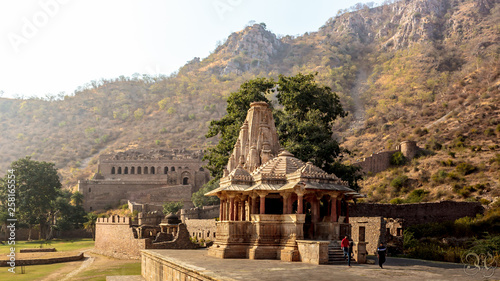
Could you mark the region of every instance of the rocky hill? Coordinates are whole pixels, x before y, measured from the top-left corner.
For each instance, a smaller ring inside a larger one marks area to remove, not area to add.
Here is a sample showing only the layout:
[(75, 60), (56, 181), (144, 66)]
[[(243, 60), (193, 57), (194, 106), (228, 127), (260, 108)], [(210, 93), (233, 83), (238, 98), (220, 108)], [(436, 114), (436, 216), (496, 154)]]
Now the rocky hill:
[[(121, 77), (111, 80), (92, 81), (65, 99), (41, 100), (34, 99), (22, 100), (0, 99), (0, 124), (2, 131), (0, 142), (0, 171), (5, 171), (9, 163), (28, 154), (35, 159), (55, 162), (61, 173), (65, 187), (75, 187), (77, 178), (87, 178), (95, 168), (97, 156), (101, 153), (139, 147), (150, 148), (205, 148), (217, 140), (204, 138), (208, 122), (224, 115), (226, 97), (244, 81), (256, 77), (275, 77), (279, 74), (291, 75), (300, 72), (317, 72), (317, 81), (330, 86), (340, 97), (350, 116), (335, 123), (336, 137), (354, 154), (344, 160), (352, 163), (377, 151), (391, 149), (402, 140), (414, 140), (433, 153), (405, 165), (365, 179), (362, 192), (368, 194), (368, 201), (388, 201), (394, 198), (407, 198), (414, 189), (426, 191), (422, 200), (457, 199), (476, 200), (480, 198), (491, 201), (500, 195), (500, 150), (499, 146), (500, 130), (500, 44), (500, 5), (494, 0), (407, 0), (374, 7), (359, 5), (332, 18), (316, 31), (296, 37), (290, 36), (279, 37), (267, 30), (265, 24), (255, 24), (231, 35), (206, 58), (195, 58), (170, 77)], [(472, 173), (461, 174), (455, 170), (462, 163), (468, 163), (476, 168)], [(390, 183), (397, 178), (405, 179), (400, 187)]]

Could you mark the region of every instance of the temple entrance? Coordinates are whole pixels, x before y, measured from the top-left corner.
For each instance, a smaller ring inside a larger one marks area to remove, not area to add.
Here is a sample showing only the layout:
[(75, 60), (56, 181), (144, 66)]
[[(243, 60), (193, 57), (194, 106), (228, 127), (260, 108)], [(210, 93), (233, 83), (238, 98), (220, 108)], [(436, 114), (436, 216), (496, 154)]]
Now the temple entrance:
[(270, 194), (266, 196), (265, 201), (265, 213), (268, 214), (283, 214), (283, 205), (281, 196), (278, 194)]
[(314, 235), (314, 226), (312, 222), (312, 214), (311, 212), (312, 206), (310, 202), (304, 202), (304, 214), (306, 215), (305, 220), (305, 222), (303, 226), (304, 239), (313, 239)]

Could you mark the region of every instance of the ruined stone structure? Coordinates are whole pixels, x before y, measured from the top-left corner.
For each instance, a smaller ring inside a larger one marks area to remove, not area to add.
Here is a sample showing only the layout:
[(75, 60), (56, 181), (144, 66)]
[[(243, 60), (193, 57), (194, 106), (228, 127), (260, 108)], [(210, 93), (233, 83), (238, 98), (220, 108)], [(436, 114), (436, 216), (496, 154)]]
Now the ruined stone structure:
[(216, 223), (217, 221), (214, 219), (187, 219), (182, 223), (185, 223), (191, 238), (201, 241), (214, 241), (216, 238), (216, 230), (217, 232)]
[(265, 102), (253, 102), (249, 110), (230, 158), (224, 176), (220, 181), (220, 187), (206, 194), (208, 196), (218, 196), (220, 200), (220, 220), (217, 224), (216, 239), (213, 246), (209, 248), (209, 255), (224, 258), (276, 259), (287, 261), (300, 261), (315, 263), (323, 263), (328, 260), (328, 243), (314, 243), (302, 239), (319, 240), (337, 240), (349, 230), (349, 214), (347, 202), (352, 198), (360, 196), (336, 176), (325, 172), (310, 162), (304, 163), (285, 150), (281, 152), (271, 110)]
[(96, 225), (96, 230), (95, 247), (93, 251), (97, 253), (122, 259), (140, 259), (140, 250), (147, 249), (194, 249), (199, 247), (191, 241), (185, 224), (181, 223), (175, 215), (163, 217), (162, 213), (158, 212), (152, 212), (150, 213), (140, 214), (138, 221), (134, 222), (128, 217), (113, 216), (106, 218), (98, 218)]
[(377, 173), (383, 171), (387, 169), (391, 166), (391, 158), (394, 153), (400, 152), (404, 155), (407, 160), (413, 159), (422, 149), (418, 147), (415, 141), (404, 141), (399, 144), (396, 148), (396, 150), (388, 151), (384, 151), (372, 154), (371, 156), (365, 158), (361, 161), (353, 164), (361, 167), (363, 173)]
[[(351, 238), (356, 242), (365, 242), (367, 253), (372, 255), (376, 254), (376, 249), (381, 242), (385, 244), (390, 243), (396, 244), (400, 243), (402, 247), (403, 227), (403, 219), (382, 218), (384, 217), (366, 216), (368, 217), (351, 217), (350, 224), (351, 222)], [(356, 249), (354, 249), (355, 257), (357, 254)]]
[(131, 150), (112, 154), (107, 154), (99, 156), (98, 170), (91, 180), (80, 180), (78, 190), (84, 195), (84, 207), (86, 211), (94, 211), (127, 203), (128, 199), (140, 205), (145, 203), (160, 206), (166, 202), (183, 201), (185, 207), (192, 207), (191, 194), (201, 188), (209, 179), (209, 172), (203, 168), (202, 155), (200, 151), (192, 152), (184, 150), (174, 150), (170, 151), (162, 150)]

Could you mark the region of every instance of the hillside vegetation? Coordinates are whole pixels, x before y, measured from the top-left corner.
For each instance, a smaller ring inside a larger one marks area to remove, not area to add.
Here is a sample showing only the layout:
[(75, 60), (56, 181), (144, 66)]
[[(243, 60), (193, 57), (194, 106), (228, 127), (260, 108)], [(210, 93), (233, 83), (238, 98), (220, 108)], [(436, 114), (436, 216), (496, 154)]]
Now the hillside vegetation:
[(88, 178), (95, 169), (97, 156), (101, 153), (139, 147), (168, 149), (181, 147), (205, 149), (218, 140), (204, 138), (210, 120), (219, 119), (225, 114), (226, 98), (245, 81), (257, 77), (275, 77), (280, 74), (315, 73), (317, 82), (330, 87), (337, 93), (349, 115), (334, 124), (335, 138), (354, 153), (346, 161), (351, 163), (380, 150), (391, 149), (402, 140), (414, 140), (433, 153), (407, 164), (367, 178), (361, 184), (368, 201), (415, 200), (432, 200), (449, 199), (494, 201), (500, 194), (500, 67), (500, 6), (496, 0), (409, 0), (390, 3), (377, 7), (359, 5), (332, 18), (316, 31), (296, 37), (290, 36), (278, 37), (266, 28), (264, 23), (251, 25), (231, 35), (206, 58), (195, 58), (169, 77), (154, 77), (137, 75), (109, 80), (93, 81), (62, 99), (0, 99), (0, 124), (2, 131), (0, 142), (0, 171), (6, 171), (9, 163), (26, 155), (32, 155), (33, 159), (55, 162), (63, 178), (63, 184), (69, 188), (75, 187), (78, 178)]

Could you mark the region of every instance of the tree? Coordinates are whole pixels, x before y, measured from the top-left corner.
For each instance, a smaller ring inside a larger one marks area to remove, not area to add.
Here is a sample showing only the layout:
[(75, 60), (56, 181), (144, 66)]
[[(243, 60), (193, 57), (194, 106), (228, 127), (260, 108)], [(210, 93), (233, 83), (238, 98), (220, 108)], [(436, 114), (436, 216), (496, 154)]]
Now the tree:
[(196, 207), (200, 207), (204, 206), (213, 205), (219, 204), (219, 198), (214, 196), (204, 196), (204, 194), (218, 187), (219, 186), (219, 182), (218, 180), (214, 182), (210, 182), (204, 185), (201, 189), (196, 192), (195, 191), (192, 195), (191, 200)]
[(183, 203), (180, 201), (176, 202), (168, 202), (163, 205), (163, 213), (166, 215), (170, 213), (174, 214), (178, 212), (179, 210), (183, 208)]
[[(55, 211), (55, 202), (61, 188), (61, 184), (54, 163), (42, 162), (31, 160), (31, 157), (25, 157), (11, 163), (10, 167), (14, 172), (16, 183), (16, 200), (17, 218), (19, 222), (28, 224), (30, 229), (30, 235), (33, 224), (39, 224), (40, 228), (40, 239), (47, 236), (49, 232), (46, 227), (51, 223), (50, 219), (52, 218)], [(2, 206), (6, 206), (7, 194), (7, 175), (0, 181), (1, 189), (0, 199)], [(31, 234), (28, 238), (31, 239)]]
[(278, 134), (280, 138), (280, 144), (286, 149), (300, 159), (304, 161), (311, 161), (317, 166), (329, 173), (340, 172), (336, 168), (340, 163), (335, 164), (337, 159), (344, 153), (348, 153), (348, 151), (340, 147), (336, 140), (332, 137), (333, 133), (332, 128), (333, 121), (339, 117), (344, 117), (348, 115), (343, 109), (338, 97), (329, 87), (316, 85), (313, 74), (304, 75), (300, 73), (293, 77), (279, 76), (277, 98), (284, 110), (274, 112)]
[(96, 222), (98, 217), (96, 213), (94, 212), (90, 212), (84, 217), (86, 218), (86, 222), (83, 225), (85, 230), (86, 229), (87, 231), (91, 231), (92, 235), (92, 238), (95, 242), (95, 234)]
[(244, 121), (251, 102), (258, 101), (265, 101), (269, 103), (267, 96), (275, 92), (278, 104), (273, 111), (281, 146), (303, 161), (311, 161), (317, 166), (329, 173), (334, 173), (344, 180), (348, 181), (351, 188), (358, 189), (357, 181), (361, 178), (358, 167), (341, 164), (342, 156), (350, 152), (340, 147), (338, 143), (333, 137), (332, 125), (335, 119), (347, 116), (341, 104), (338, 96), (328, 87), (319, 85), (314, 81), (315, 74), (300, 74), (289, 76), (280, 75), (278, 81), (271, 78), (259, 78), (243, 83), (238, 91), (230, 94), (227, 103), (227, 114), (220, 120), (212, 120), (206, 137), (220, 136), (220, 141), (216, 146), (208, 149), (204, 157), (208, 162), (207, 167), (210, 171), (212, 176), (211, 184), (221, 178), (225, 167), (238, 136), (239, 130)]
[(60, 192), (60, 194), (55, 201), (55, 225), (58, 230), (63, 230), (80, 229), (87, 220), (86, 218), (86, 213), (82, 205), (83, 203), (83, 195), (79, 192), (72, 193), (66, 190)]

